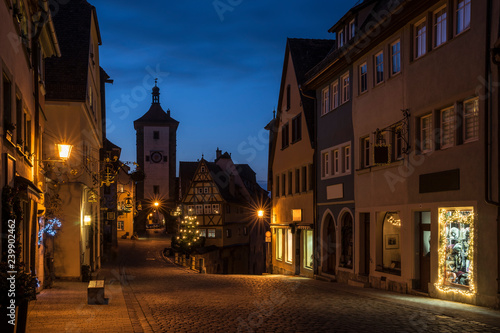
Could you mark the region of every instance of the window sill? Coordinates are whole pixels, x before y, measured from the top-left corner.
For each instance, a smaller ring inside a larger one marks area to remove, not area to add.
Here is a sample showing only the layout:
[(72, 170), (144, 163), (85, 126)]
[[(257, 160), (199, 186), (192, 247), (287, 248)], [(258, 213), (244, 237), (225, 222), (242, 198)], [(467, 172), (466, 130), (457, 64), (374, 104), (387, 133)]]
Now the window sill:
[(463, 144), (467, 144), (477, 142), (479, 141), (479, 138), (473, 138), (475, 139), (470, 139), (466, 141), (463, 142)]
[[(455, 32), (456, 30), (454, 29), (454, 35), (453, 37), (455, 38), (461, 36), (465, 33), (471, 30), (471, 27), (470, 26), (468, 27), (462, 31), (458, 33)], [(456, 28), (456, 27), (457, 26), (453, 27)]]
[(390, 77), (387, 79), (389, 80), (396, 77), (400, 76), (402, 72), (402, 70), (399, 70), (399, 71), (395, 73), (391, 73)]
[(339, 178), (344, 176), (348, 176), (352, 174), (351, 173), (350, 170), (349, 172), (334, 174), (335, 175), (330, 175), (322, 177), (321, 178), (322, 181), (330, 179)]

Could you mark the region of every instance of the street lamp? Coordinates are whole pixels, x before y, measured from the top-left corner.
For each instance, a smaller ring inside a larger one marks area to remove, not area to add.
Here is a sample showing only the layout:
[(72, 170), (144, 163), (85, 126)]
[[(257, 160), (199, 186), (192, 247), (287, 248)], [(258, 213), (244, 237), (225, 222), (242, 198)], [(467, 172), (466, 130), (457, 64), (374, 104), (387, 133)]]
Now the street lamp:
[(62, 160), (65, 160), (69, 158), (71, 153), (72, 147), (72, 145), (66, 144), (57, 144), (57, 145), (59, 156)]
[(257, 211), (257, 215), (259, 218), (263, 218), (264, 216), (264, 210), (260, 209)]
[(155, 201), (154, 204), (155, 207), (158, 207), (159, 206), (159, 202)]

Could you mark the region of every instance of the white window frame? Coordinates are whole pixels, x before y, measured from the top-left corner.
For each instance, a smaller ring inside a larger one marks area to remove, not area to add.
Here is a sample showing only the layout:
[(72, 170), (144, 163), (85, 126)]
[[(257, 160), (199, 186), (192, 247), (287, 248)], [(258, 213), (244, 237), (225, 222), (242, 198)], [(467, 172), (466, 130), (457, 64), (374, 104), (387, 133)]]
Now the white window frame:
[(361, 138), (361, 142), (362, 162), (361, 168), (367, 168), (371, 166), (370, 159), (371, 154), (370, 153), (370, 138), (371, 137), (368, 136)]
[(209, 215), (212, 214), (211, 204), (204, 204), (203, 207), (203, 211), (205, 215)]
[(277, 228), (279, 229), (276, 229), (276, 233), (275, 252), (276, 260), (281, 261), (283, 260), (283, 232), (281, 228)]
[(344, 173), (350, 173), (351, 169), (351, 154), (350, 145), (348, 145), (343, 148), (344, 155), (343, 153), (344, 169)]
[(354, 19), (350, 21), (349, 26), (349, 38), (351, 39), (355, 36), (356, 32), (355, 20)]
[(288, 263), (292, 263), (293, 261), (293, 253), (294, 255), (293, 246), (293, 236), (292, 231), (289, 227), (287, 230), (286, 228), (285, 247), (286, 251), (285, 252), (285, 261)]
[(423, 56), (427, 53), (427, 21), (425, 18), (415, 24), (414, 29), (414, 35), (415, 55), (414, 53), (415, 59), (417, 59)]
[[(420, 150), (423, 154), (424, 153), (432, 151), (433, 147), (432, 142), (433, 142), (432, 137), (433, 130), (431, 129), (433, 128), (432, 113), (431, 113), (424, 116), (420, 117)], [(429, 126), (424, 127), (424, 122), (427, 118), (429, 120), (428, 125)], [(427, 145), (427, 141), (428, 143), (428, 148)]]
[(345, 29), (342, 29), (337, 32), (338, 42), (339, 48), (343, 47), (345, 43)]
[[(463, 133), (464, 143), (476, 141), (479, 139), (479, 102), (478, 98), (473, 98), (463, 102)], [(468, 125), (472, 120), (473, 126), (473, 136), (468, 138), (467, 135), (467, 131)], [(469, 114), (467, 112), (467, 104), (474, 103), (473, 112)]]
[[(304, 255), (303, 260), (303, 264), (304, 268), (309, 269), (313, 269), (314, 264), (314, 260), (312, 259), (314, 250), (314, 239), (313, 230), (307, 229), (303, 231), (304, 239), (303, 237), (304, 245), (304, 249), (303, 251)], [(308, 237), (311, 243), (311, 245), (309, 249)]]
[[(395, 75), (401, 72), (401, 42), (399, 38), (398, 40), (397, 40), (391, 44), (391, 75)], [(396, 72), (394, 69), (394, 64), (396, 63), (396, 59), (397, 59), (398, 69)], [(399, 45), (397, 51), (395, 52), (393, 47), (397, 45)]]
[(207, 229), (207, 238), (216, 238), (216, 229), (210, 228), (211, 229)]
[[(449, 148), (455, 145), (455, 109), (453, 106), (440, 110), (440, 135), (441, 133), (440, 142), (440, 149), (444, 149)], [(450, 118), (444, 118), (444, 114), (451, 114)], [(450, 140), (446, 140), (447, 137)]]
[(207, 230), (205, 229), (199, 229), (199, 236), (201, 237), (205, 237), (206, 239), (207, 235)]
[(330, 176), (330, 155), (329, 151), (325, 151), (327, 152), (322, 152), (322, 178), (324, 178)]
[(343, 104), (349, 101), (350, 99), (350, 83), (349, 72), (347, 72), (347, 73), (341, 76), (341, 104)]
[(202, 188), (204, 189), (204, 194), (208, 194), (209, 192), (209, 188), (207, 187)]
[[(455, 35), (458, 35), (466, 31), (470, 28), (471, 18), (471, 0), (458, 0), (456, 1), (455, 20)], [(462, 17), (463, 26), (459, 26), (459, 16), (463, 16)], [(463, 4), (463, 6), (459, 5)], [(467, 21), (468, 19), (468, 23), (467, 25)], [(461, 30), (458, 29), (460, 28)]]
[(220, 205), (218, 204), (212, 204), (212, 214), (216, 214), (216, 215), (220, 214)]
[(323, 115), (327, 114), (330, 110), (330, 92), (329, 87), (327, 87), (322, 90), (322, 97), (321, 114)]
[[(375, 66), (374, 70), (375, 70), (374, 74), (375, 82), (376, 85), (380, 84), (384, 82), (384, 53), (385, 52), (381, 51), (376, 54), (375, 53), (374, 62)], [(380, 78), (379, 76), (380, 73)]]
[(195, 205), (196, 211), (196, 215), (202, 215), (203, 213), (203, 205)]
[(359, 67), (359, 74), (360, 80), (359, 78), (360, 91), (360, 95), (368, 90), (368, 77), (367, 62), (363, 62)]
[(339, 85), (338, 80), (334, 80), (336, 81), (331, 84), (331, 98), (330, 98), (332, 105), (332, 110), (338, 107), (339, 105)]
[(327, 179), (334, 178), (347, 175), (351, 173), (351, 167), (352, 163), (350, 146), (351, 148), (351, 141), (327, 148), (321, 151), (321, 180)]
[(433, 12), (433, 44), (434, 48), (439, 47), (447, 41), (447, 6), (444, 6)]
[(340, 162), (340, 153), (339, 149), (335, 149), (332, 153), (333, 161), (333, 175), (338, 175), (340, 172), (341, 174), (340, 167), (341, 167)]

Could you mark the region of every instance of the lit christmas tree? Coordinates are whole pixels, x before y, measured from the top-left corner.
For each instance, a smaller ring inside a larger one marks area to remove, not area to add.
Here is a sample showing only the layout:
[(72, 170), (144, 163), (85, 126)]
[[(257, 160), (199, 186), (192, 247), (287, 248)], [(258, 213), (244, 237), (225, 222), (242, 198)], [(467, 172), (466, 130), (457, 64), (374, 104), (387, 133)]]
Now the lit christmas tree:
[(196, 229), (198, 224), (196, 216), (185, 216), (181, 221), (179, 235), (173, 238), (172, 243), (172, 247), (177, 250), (181, 252), (189, 254), (196, 247), (201, 245), (201, 239), (199, 235), (199, 230)]

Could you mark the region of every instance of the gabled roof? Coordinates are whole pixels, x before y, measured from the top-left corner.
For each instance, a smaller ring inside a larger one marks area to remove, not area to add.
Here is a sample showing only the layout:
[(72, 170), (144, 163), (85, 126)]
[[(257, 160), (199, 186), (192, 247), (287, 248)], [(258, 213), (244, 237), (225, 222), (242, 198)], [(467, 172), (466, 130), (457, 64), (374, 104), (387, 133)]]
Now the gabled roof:
[[(400, 14), (400, 8), (407, 7), (412, 0), (391, 1), (393, 0), (370, 0), (352, 8), (346, 15), (329, 30), (332, 31), (347, 18), (357, 14), (361, 20), (358, 24), (357, 33), (356, 37), (347, 42), (341, 49), (334, 49), (320, 62), (306, 73), (304, 85), (309, 89), (313, 88), (318, 85), (313, 83), (314, 81), (335, 64), (344, 62), (352, 63), (357, 54), (363, 52), (366, 48), (367, 43), (376, 43), (380, 39), (385, 38), (383, 33), (381, 33), (379, 25), (386, 21), (394, 22), (394, 15)], [(363, 41), (364, 47), (356, 46)], [(391, 15), (383, 15), (380, 13), (388, 13)], [(420, 2), (413, 2), (417, 6)]]
[(151, 125), (174, 124), (177, 128), (179, 122), (174, 119), (170, 116), (170, 109), (166, 112), (163, 110), (160, 104), (152, 104), (150, 108), (143, 116), (138, 119), (134, 121), (134, 126), (151, 124)]
[[(278, 109), (277, 116), (274, 122), (270, 122), (265, 128), (277, 133), (283, 107), (282, 105), (283, 97), (286, 92), (286, 82), (287, 70), (289, 61), (292, 61), (297, 82), (299, 89), (304, 82), (306, 73), (325, 57), (330, 51), (335, 44), (333, 40), (315, 39), (306, 39), (288, 38), (286, 46), (278, 103)], [(312, 148), (314, 141), (314, 120), (315, 106), (314, 99), (306, 96), (315, 96), (315, 91), (301, 91), (300, 94), (304, 116), (308, 131), (309, 138)], [(277, 141), (277, 135), (270, 136), (275, 140), (270, 148), (270, 153), (269, 160), (271, 165), (275, 153)]]
[(255, 173), (248, 164), (237, 164), (233, 166), (236, 168), (237, 174), (241, 179), (245, 188), (243, 189), (234, 181), (234, 193), (232, 190), (230, 185), (231, 179), (231, 170), (226, 170), (222, 168), (215, 162), (209, 162), (202, 158), (199, 162), (180, 162), (179, 171), (179, 177), (181, 181), (182, 191), (183, 196), (185, 196), (191, 185), (192, 181), (202, 162), (207, 168), (211, 177), (223, 199), (229, 203), (234, 203), (244, 205), (248, 205), (248, 200), (244, 194), (245, 190), (249, 193), (250, 197), (255, 198), (262, 196), (267, 198), (267, 192), (260, 187), (256, 181)]
[(101, 42), (95, 7), (91, 5), (85, 0), (72, 0), (58, 7), (57, 15), (53, 15), (53, 21), (57, 36), (61, 53), (61, 58), (47, 58), (45, 63), (46, 69), (46, 100), (62, 100), (85, 101), (87, 95), (88, 73), (92, 17), (94, 17), (99, 38), (99, 45)]

